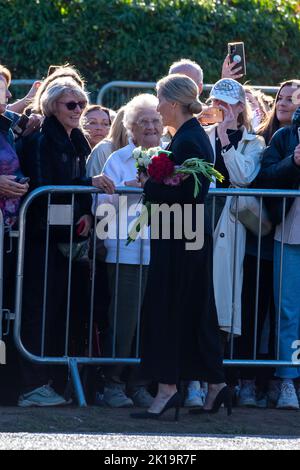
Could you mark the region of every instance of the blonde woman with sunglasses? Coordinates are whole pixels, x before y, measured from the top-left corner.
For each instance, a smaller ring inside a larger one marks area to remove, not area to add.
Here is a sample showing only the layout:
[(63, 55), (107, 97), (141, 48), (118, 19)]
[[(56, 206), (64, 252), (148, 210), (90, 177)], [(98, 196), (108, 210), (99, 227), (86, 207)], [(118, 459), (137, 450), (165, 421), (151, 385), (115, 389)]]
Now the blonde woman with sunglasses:
[[(21, 139), (19, 151), (22, 169), (30, 179), (30, 191), (41, 186), (52, 185), (59, 186), (94, 185), (109, 193), (114, 192), (114, 185), (108, 177), (99, 175), (89, 179), (86, 175), (86, 158), (90, 152), (90, 147), (79, 126), (80, 117), (88, 102), (86, 93), (73, 79), (64, 77), (51, 82), (40, 98), (41, 109), (44, 119), (41, 129), (27, 137)], [(38, 198), (29, 209), (27, 220), (26, 249), (24, 272), (24, 283), (22, 340), (26, 349), (36, 355), (40, 355), (43, 305), (43, 283), (45, 264), (45, 241), (47, 214), (47, 198)], [(60, 345), (63, 328), (63, 314), (66, 310), (65, 301), (68, 279), (68, 259), (61, 250), (61, 245), (70, 241), (70, 228), (66, 226), (50, 226), (50, 232), (47, 277), (47, 290), (45, 348), (45, 355), (61, 355)], [(58, 395), (54, 389), (48, 385), (50, 379), (47, 368), (22, 361), (21, 368), (23, 383), (23, 392), (19, 399), (19, 406), (25, 407), (36, 406), (52, 406), (65, 404), (64, 397)], [(87, 239), (92, 223), (91, 208), (92, 202), (90, 194), (82, 194), (75, 197), (74, 208), (73, 242), (78, 243)], [(52, 195), (52, 204), (71, 204), (71, 195)]]

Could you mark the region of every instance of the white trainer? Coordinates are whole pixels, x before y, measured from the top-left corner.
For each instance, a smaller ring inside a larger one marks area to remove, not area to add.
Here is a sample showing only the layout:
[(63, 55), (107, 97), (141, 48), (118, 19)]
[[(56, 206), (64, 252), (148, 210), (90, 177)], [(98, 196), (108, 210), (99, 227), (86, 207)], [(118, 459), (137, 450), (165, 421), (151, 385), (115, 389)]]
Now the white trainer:
[(184, 403), (184, 407), (203, 407), (204, 403), (204, 391), (201, 389), (200, 384), (198, 381), (191, 381), (188, 386), (187, 389), (187, 395)]
[(20, 396), (18, 402), (18, 407), (47, 407), (65, 405), (67, 404), (67, 401), (61, 396), (56, 393), (53, 388), (48, 385), (43, 386), (35, 389), (27, 393)]
[(124, 390), (126, 388), (121, 384), (110, 384), (104, 388), (103, 401), (108, 405), (113, 408), (127, 408), (135, 406), (131, 398), (127, 397)]
[(298, 399), (294, 385), (293, 380), (289, 379), (282, 380), (279, 398), (276, 407), (277, 409), (292, 410), (298, 410), (299, 408), (299, 404)]

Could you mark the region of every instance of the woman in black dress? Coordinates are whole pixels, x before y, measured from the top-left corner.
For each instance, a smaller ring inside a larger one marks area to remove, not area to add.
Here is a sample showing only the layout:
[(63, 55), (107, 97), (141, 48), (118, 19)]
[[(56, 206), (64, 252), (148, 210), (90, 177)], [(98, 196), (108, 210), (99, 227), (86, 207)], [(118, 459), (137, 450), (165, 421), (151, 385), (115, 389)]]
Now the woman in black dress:
[[(205, 412), (217, 412), (223, 402), (230, 409), (230, 393), (224, 381), (219, 333), (212, 282), (212, 241), (209, 217), (205, 213), (204, 242), (202, 249), (187, 250), (184, 236), (180, 239), (175, 239), (171, 225), (171, 239), (151, 239), (151, 259), (143, 312), (142, 369), (145, 375), (159, 383), (158, 392), (152, 405), (146, 413), (134, 413), (131, 417), (156, 419), (169, 408), (176, 408), (175, 417), (177, 420), (181, 399), (176, 386), (182, 380), (203, 380), (209, 383), (209, 391), (203, 410), (190, 410)], [(157, 87), (159, 103), (158, 110), (162, 116), (164, 125), (172, 127), (177, 130), (168, 148), (172, 153), (176, 165), (181, 165), (185, 160), (194, 157), (213, 163), (213, 153), (209, 140), (201, 126), (193, 115), (201, 112), (201, 104), (198, 99), (198, 90), (194, 81), (183, 75), (174, 74), (159, 80)], [(183, 214), (185, 203), (192, 206), (193, 218), (191, 224), (194, 231), (196, 227), (196, 204), (204, 204), (209, 187), (209, 181), (205, 176), (200, 176), (201, 188), (198, 196), (194, 199), (194, 178), (187, 177), (180, 186), (167, 186), (156, 182), (151, 178), (140, 176), (146, 199), (152, 202), (171, 205), (175, 203), (180, 204)]]

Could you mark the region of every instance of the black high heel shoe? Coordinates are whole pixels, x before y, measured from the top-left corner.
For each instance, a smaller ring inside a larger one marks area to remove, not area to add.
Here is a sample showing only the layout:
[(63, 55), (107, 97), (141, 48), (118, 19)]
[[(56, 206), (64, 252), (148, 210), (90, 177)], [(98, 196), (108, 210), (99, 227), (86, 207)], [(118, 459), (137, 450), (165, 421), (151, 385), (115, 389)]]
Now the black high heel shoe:
[(174, 420), (177, 421), (179, 420), (179, 410), (182, 403), (182, 399), (180, 394), (177, 391), (167, 402), (163, 408), (159, 413), (154, 413), (146, 411), (144, 412), (136, 413), (132, 413), (130, 416), (135, 419), (151, 419), (156, 420), (160, 418), (166, 411), (172, 408), (175, 408), (175, 411)]
[(197, 415), (210, 414), (214, 414), (218, 413), (219, 409), (224, 402), (224, 405), (227, 410), (227, 416), (230, 416), (232, 413), (232, 397), (230, 389), (228, 386), (225, 386), (218, 394), (215, 399), (213, 405), (212, 409), (207, 410), (205, 409), (193, 409), (189, 410), (190, 415), (191, 414)]

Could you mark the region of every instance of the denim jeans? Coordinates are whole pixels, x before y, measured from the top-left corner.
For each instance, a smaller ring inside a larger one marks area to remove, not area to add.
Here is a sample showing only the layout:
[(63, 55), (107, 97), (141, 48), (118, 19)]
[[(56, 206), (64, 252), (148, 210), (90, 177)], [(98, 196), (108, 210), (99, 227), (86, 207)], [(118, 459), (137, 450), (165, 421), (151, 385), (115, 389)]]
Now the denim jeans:
[[(291, 361), (296, 349), (291, 348), (295, 341), (300, 340), (300, 245), (291, 245), (285, 244), (283, 254), (282, 292), (282, 300), (280, 316), (280, 360)], [(274, 250), (274, 288), (275, 304), (278, 318), (280, 261), (281, 247), (281, 242), (275, 241)], [(292, 368), (278, 368), (276, 372), (276, 376), (285, 379), (295, 379), (300, 377), (300, 367)]]

